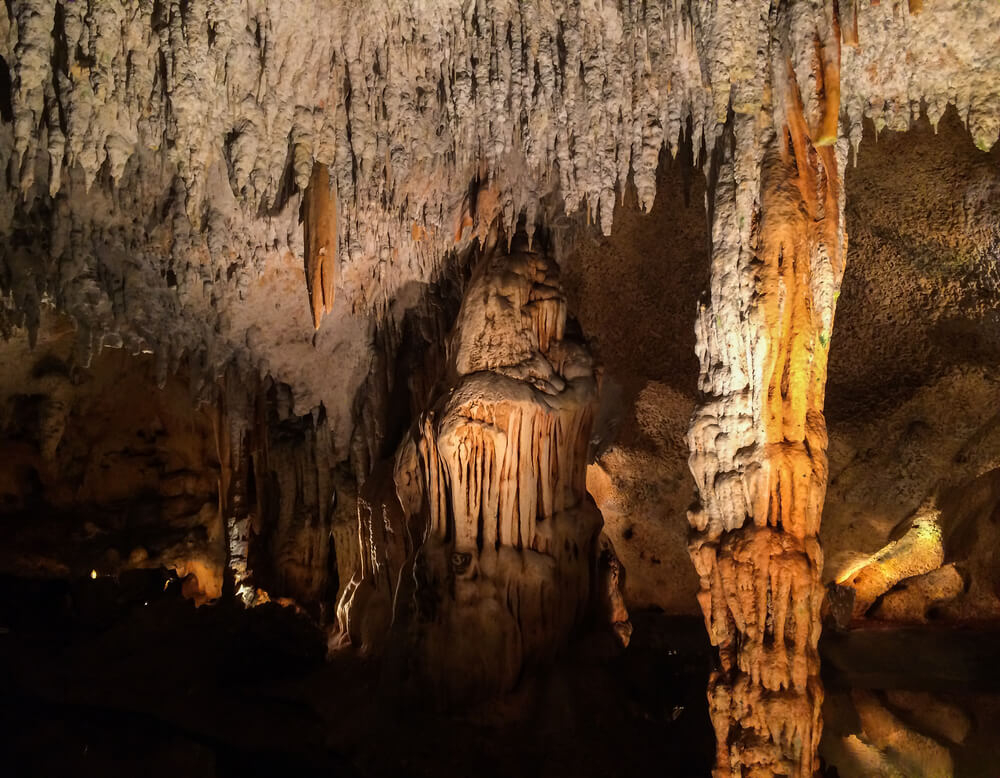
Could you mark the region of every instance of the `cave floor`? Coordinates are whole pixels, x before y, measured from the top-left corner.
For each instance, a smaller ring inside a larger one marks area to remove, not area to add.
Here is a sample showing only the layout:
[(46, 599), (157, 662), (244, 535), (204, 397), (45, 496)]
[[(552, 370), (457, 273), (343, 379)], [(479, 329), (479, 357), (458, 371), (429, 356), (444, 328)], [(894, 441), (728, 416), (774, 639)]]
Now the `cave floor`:
[[(388, 693), (375, 664), (344, 653), (324, 662), (324, 635), (296, 611), (271, 604), (247, 611), (234, 606), (195, 607), (178, 596), (158, 596), (140, 588), (124, 599), (97, 595), (112, 582), (82, 582), (75, 586), (0, 579), (0, 729), (5, 776), (185, 777), (264, 776), (530, 776), (540, 778), (641, 775), (708, 776), (714, 748), (704, 691), (712, 656), (701, 620), (638, 612), (630, 649), (613, 655), (599, 641), (585, 640), (554, 668), (527, 680), (519, 692), (489, 707), (456, 715), (439, 714)], [(957, 776), (987, 776), (1000, 760), (1000, 674), (997, 632), (979, 628), (953, 632), (917, 628), (830, 633), (822, 643), (828, 700), (837, 700), (854, 689), (912, 688), (942, 694), (974, 711), (972, 733), (965, 746), (952, 748)]]
[[(0, 735), (7, 764), (0, 774), (13, 776), (189, 777), (242, 776), (574, 776), (635, 774), (673, 764), (676, 775), (707, 775), (714, 748), (703, 689), (711, 658), (701, 620), (638, 615), (631, 649), (614, 657), (590, 640), (562, 660), (556, 668), (527, 681), (522, 691), (488, 708), (448, 717), (381, 691), (376, 665), (346, 653), (324, 662), (324, 635), (291, 609), (268, 605), (249, 610), (224, 606), (194, 607), (181, 598), (160, 598), (109, 609), (90, 608), (84, 621), (61, 607), (67, 593), (53, 583), (51, 591), (30, 593), (61, 614), (59, 619), (25, 611), (26, 594), (20, 601), (21, 612), (7, 632), (0, 634)], [(91, 587), (84, 581), (69, 596)]]

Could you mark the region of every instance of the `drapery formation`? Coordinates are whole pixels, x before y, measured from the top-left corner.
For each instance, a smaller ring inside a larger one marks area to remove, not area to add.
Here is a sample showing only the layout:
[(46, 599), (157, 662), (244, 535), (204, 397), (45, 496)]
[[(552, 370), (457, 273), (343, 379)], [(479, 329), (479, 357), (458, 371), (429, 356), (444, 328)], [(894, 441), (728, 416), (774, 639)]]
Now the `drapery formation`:
[[(817, 539), (827, 479), (825, 422), (822, 414), (829, 342), (845, 256), (842, 179), (847, 143), (835, 144), (838, 38), (826, 45), (817, 29), (815, 94), (802, 95), (779, 36), (772, 40), (772, 111), (731, 117), (731, 136), (712, 164), (709, 200), (713, 248), (710, 300), (700, 309), (696, 327), (704, 404), (697, 410), (689, 431), (690, 463), (701, 503), (688, 514), (693, 531), (690, 552), (702, 585), (699, 597), (712, 643), (719, 648), (719, 661), (709, 683), (709, 706), (717, 738), (716, 776), (813, 776), (821, 730), (822, 690), (817, 649), (820, 627), (822, 552)], [(828, 33), (838, 36), (835, 20)]]
[(566, 335), (566, 307), (553, 262), (541, 254), (523, 253), (485, 258), (470, 284), (450, 340), (444, 385), (398, 449), (391, 478), (385, 465), (366, 482), (358, 510), (363, 566), (338, 608), (345, 637), (368, 651), (394, 650), (415, 668), (421, 683), (429, 683), (439, 701), (458, 702), (513, 687), (525, 667), (551, 658), (596, 604), (623, 640), (630, 632), (618, 588), (617, 561), (608, 542), (599, 548), (600, 515), (586, 496), (584, 480), (597, 389), (591, 358), (582, 345)]

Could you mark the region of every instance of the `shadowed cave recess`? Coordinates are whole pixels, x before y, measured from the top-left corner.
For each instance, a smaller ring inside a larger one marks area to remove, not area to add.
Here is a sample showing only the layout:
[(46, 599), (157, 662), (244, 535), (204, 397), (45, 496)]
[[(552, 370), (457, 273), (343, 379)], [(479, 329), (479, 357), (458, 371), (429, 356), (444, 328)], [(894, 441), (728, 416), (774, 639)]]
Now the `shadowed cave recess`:
[(11, 0), (0, 6), (0, 725), (4, 776), (433, 776), (994, 777), (1000, 760), (1000, 150), (1000, 3), (960, 0), (477, 2)]

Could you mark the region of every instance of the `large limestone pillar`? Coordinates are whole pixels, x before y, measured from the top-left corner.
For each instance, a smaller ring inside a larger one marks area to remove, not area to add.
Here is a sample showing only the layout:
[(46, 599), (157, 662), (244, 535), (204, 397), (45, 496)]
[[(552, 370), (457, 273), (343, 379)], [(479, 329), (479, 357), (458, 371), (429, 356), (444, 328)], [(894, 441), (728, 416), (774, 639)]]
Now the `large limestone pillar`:
[(514, 687), (526, 667), (550, 660), (592, 612), (602, 613), (625, 641), (630, 630), (617, 588), (617, 564), (609, 545), (599, 539), (602, 519), (585, 490), (585, 474), (597, 389), (593, 363), (583, 344), (567, 330), (567, 312), (554, 261), (539, 253), (523, 252), (485, 257), (470, 282), (448, 344), (447, 365), (430, 407), (420, 416), (400, 446), (393, 464), (376, 468), (359, 495), (360, 572), (348, 586), (339, 606), (340, 640), (402, 661), (427, 697), (441, 704), (458, 704)]
[[(845, 237), (842, 229), (844, 144), (831, 143), (829, 111), (838, 109), (828, 82), (824, 100), (803, 101), (787, 59), (775, 57), (772, 103), (758, 113), (735, 114), (717, 148), (710, 175), (709, 214), (713, 249), (710, 296), (700, 309), (696, 327), (703, 403), (696, 412), (689, 431), (690, 467), (696, 479), (699, 503), (688, 515), (692, 530), (690, 552), (700, 578), (699, 600), (719, 659), (707, 692), (717, 740), (716, 776), (813, 776), (821, 730), (822, 690), (817, 649), (820, 626), (822, 552), (817, 538), (827, 481), (827, 438), (823, 409), (827, 362), (836, 299), (844, 268)], [(834, 68), (819, 73), (835, 79)]]

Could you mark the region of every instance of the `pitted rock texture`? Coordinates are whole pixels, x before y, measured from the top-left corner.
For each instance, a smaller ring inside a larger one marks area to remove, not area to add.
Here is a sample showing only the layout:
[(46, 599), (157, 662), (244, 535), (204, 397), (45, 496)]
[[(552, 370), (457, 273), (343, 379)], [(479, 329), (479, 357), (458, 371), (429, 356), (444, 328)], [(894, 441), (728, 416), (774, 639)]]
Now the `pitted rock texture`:
[[(737, 3), (444, 2), (334, 3), (304, 0), (216, 2), (14, 0), (0, 9), (0, 56), (10, 74), (11, 92), (0, 129), (0, 163), (8, 175), (0, 209), (0, 232), (11, 239), (3, 256), (7, 318), (34, 327), (41, 298), (50, 298), (78, 323), (82, 361), (108, 337), (155, 351), (164, 371), (187, 355), (211, 379), (234, 357), (292, 387), (299, 415), (324, 402), (340, 456), (346, 456), (351, 399), (364, 377), (368, 312), (383, 316), (406, 284), (430, 282), (447, 253), (498, 221), (510, 235), (521, 216), (530, 234), (542, 216), (542, 199), (554, 193), (566, 213), (583, 206), (609, 232), (615, 200), (631, 174), (643, 209), (653, 205), (660, 148), (676, 148), (689, 125), (695, 148), (711, 153), (732, 109), (741, 114), (765, 103), (761, 59), (776, 24), (767, 4)], [(928, 4), (916, 15), (900, 2), (841, 2), (843, 36), (859, 43), (837, 55), (844, 135), (859, 143), (864, 117), (893, 128), (904, 127), (926, 103), (934, 120), (953, 102), (981, 147), (995, 143), (998, 129), (1000, 8), (952, 0)], [(303, 285), (316, 279), (299, 223), (301, 198), (318, 164), (328, 170), (327, 192), (336, 209), (336, 256), (322, 262), (320, 306), (325, 313), (339, 285), (344, 305), (317, 335)], [(788, 56), (800, 85), (810, 79), (817, 36), (832, 58), (838, 24), (831, 2), (795, 3), (788, 28)], [(332, 388), (311, 366), (329, 360), (345, 365)], [(247, 321), (242, 310), (280, 305), (272, 321)], [(287, 277), (298, 289), (275, 296), (273, 286)], [(941, 31), (963, 31), (944, 42)]]
[[(907, 532), (919, 507), (928, 502), (936, 504), (943, 555), (934, 566), (954, 563), (966, 584), (954, 600), (933, 610), (937, 618), (991, 619), (1000, 614), (1000, 589), (996, 552), (1000, 436), (994, 411), (1000, 383), (996, 368), (1000, 353), (1000, 149), (981, 152), (953, 109), (933, 129), (925, 119), (906, 132), (869, 133), (859, 149), (856, 166), (848, 167), (846, 217), (851, 246), (831, 348), (827, 403), (830, 433), (831, 483), (826, 502), (821, 537), (826, 553), (825, 580), (837, 580)], [(875, 609), (885, 619), (892, 611)]]

